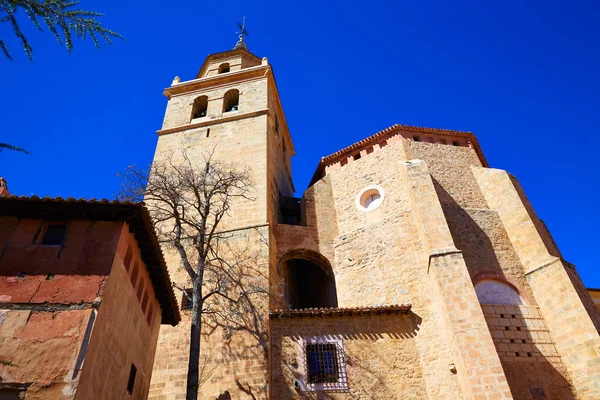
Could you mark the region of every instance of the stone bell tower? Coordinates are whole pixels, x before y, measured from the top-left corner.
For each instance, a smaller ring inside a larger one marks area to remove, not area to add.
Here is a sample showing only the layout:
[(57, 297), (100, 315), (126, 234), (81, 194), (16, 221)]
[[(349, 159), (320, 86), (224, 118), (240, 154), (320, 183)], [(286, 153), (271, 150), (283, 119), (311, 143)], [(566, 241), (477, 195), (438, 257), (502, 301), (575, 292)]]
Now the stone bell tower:
[[(221, 223), (219, 230), (230, 232), (233, 239), (244, 239), (260, 250), (262, 259), (259, 274), (268, 281), (270, 260), (271, 225), (277, 221), (277, 203), (279, 195), (290, 196), (295, 192), (292, 184), (290, 157), (295, 154), (281, 105), (271, 66), (266, 58), (260, 58), (248, 51), (242, 35), (233, 50), (212, 54), (207, 57), (194, 80), (182, 81), (177, 76), (164, 92), (168, 100), (163, 126), (157, 133), (159, 137), (154, 160), (159, 161), (168, 157), (179, 158), (183, 148), (190, 160), (202, 163), (207, 152), (212, 152), (212, 159), (236, 164), (242, 168), (249, 168), (254, 190), (253, 199), (235, 204), (230, 213)], [(264, 304), (258, 309), (252, 332), (234, 332), (218, 329), (209, 333), (203, 326), (200, 399), (213, 399), (228, 395), (236, 399), (245, 392), (264, 399), (268, 391), (268, 315), (266, 295)], [(184, 398), (188, 360), (190, 323), (191, 316), (182, 303), (182, 322), (177, 327), (161, 329), (149, 399)], [(187, 275), (180, 266), (179, 256), (165, 247), (165, 256), (173, 282), (185, 287), (191, 287)]]

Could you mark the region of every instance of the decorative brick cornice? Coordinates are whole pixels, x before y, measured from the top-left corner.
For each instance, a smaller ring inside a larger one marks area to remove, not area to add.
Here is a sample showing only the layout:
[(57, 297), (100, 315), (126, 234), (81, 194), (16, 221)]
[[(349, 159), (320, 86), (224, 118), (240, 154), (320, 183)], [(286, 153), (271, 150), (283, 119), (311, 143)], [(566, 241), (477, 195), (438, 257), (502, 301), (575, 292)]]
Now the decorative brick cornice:
[(292, 309), (287, 310), (280, 309), (270, 311), (270, 318), (284, 318), (323, 317), (328, 316), (332, 317), (357, 316), (370, 316), (385, 315), (407, 313), (411, 310), (412, 304), (404, 304), (402, 305), (376, 306), (370, 307), (336, 308), (322, 308)]
[(334, 164), (338, 162), (343, 158), (356, 151), (361, 150), (369, 146), (380, 142), (403, 132), (410, 132), (426, 134), (431, 134), (455, 137), (463, 137), (468, 138), (471, 142), (483, 166), (490, 167), (484, 156), (476, 137), (472, 132), (433, 128), (420, 127), (396, 124), (334, 153), (321, 159), (311, 180), (309, 186), (313, 185), (315, 182), (321, 178), (326, 167)]

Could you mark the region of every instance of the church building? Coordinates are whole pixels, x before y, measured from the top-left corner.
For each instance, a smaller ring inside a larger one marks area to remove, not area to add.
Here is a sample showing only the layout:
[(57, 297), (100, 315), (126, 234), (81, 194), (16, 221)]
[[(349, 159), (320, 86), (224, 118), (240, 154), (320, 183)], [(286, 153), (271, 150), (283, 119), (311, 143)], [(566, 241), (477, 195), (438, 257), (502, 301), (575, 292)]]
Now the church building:
[[(267, 294), (248, 319), (248, 329), (232, 329), (223, 324), (203, 325), (199, 399), (600, 399), (600, 317), (574, 266), (565, 260), (543, 221), (538, 218), (516, 178), (506, 171), (490, 167), (474, 133), (396, 124), (321, 159), (302, 198), (294, 198), (291, 162), (295, 152), (270, 62), (249, 52), (242, 38), (233, 50), (209, 55), (192, 81), (175, 80), (164, 92), (168, 102), (154, 157), (156, 163), (185, 150), (189, 159), (201, 161), (202, 154), (210, 150), (214, 159), (249, 167), (256, 191), (253, 199), (237, 203), (223, 222), (222, 231), (231, 232), (231, 239), (263, 247), (255, 276), (263, 278), (281, 300)], [(185, 398), (189, 345), (190, 315), (183, 295), (177, 293), (182, 319), (178, 326), (161, 325), (149, 394), (151, 400)], [(190, 284), (174, 249), (163, 248), (172, 281), (184, 288)]]

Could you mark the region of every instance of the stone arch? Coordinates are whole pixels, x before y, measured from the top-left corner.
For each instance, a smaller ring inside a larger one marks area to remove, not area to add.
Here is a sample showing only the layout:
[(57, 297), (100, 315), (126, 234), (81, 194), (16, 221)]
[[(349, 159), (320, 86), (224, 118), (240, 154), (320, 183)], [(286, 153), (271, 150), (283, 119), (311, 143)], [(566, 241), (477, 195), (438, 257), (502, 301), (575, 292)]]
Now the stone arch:
[(521, 294), (522, 292), (513, 285), (507, 281), (488, 277), (480, 280), (475, 284), (475, 289), (478, 299), (481, 304), (526, 305), (527, 303), (526, 297)]
[(278, 265), (284, 280), (284, 295), (286, 307), (292, 309), (319, 308), (324, 308), (337, 307), (337, 294), (334, 274), (329, 260), (318, 252), (306, 249), (296, 249), (286, 252), (280, 259)]
[(193, 103), (192, 115), (192, 119), (206, 117), (207, 113), (208, 103), (208, 97), (204, 95), (196, 98)]
[(228, 63), (223, 63), (219, 65), (218, 70), (218, 74), (220, 74), (230, 72), (230, 64)]
[(237, 111), (239, 106), (239, 90), (237, 89), (231, 89), (225, 93), (223, 100), (223, 112)]

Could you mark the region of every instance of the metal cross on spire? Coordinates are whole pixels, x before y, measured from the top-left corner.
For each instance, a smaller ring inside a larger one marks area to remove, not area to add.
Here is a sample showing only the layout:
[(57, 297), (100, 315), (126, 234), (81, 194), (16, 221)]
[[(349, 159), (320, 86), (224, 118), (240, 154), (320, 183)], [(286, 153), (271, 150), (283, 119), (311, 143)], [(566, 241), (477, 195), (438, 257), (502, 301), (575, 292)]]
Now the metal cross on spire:
[(247, 48), (244, 41), (244, 36), (250, 36), (249, 32), (246, 30), (245, 25), (245, 17), (244, 15), (242, 23), (238, 22), (236, 22), (240, 30), (239, 32), (235, 32), (239, 35), (239, 39), (234, 48), (234, 50), (241, 49), (247, 50)]

